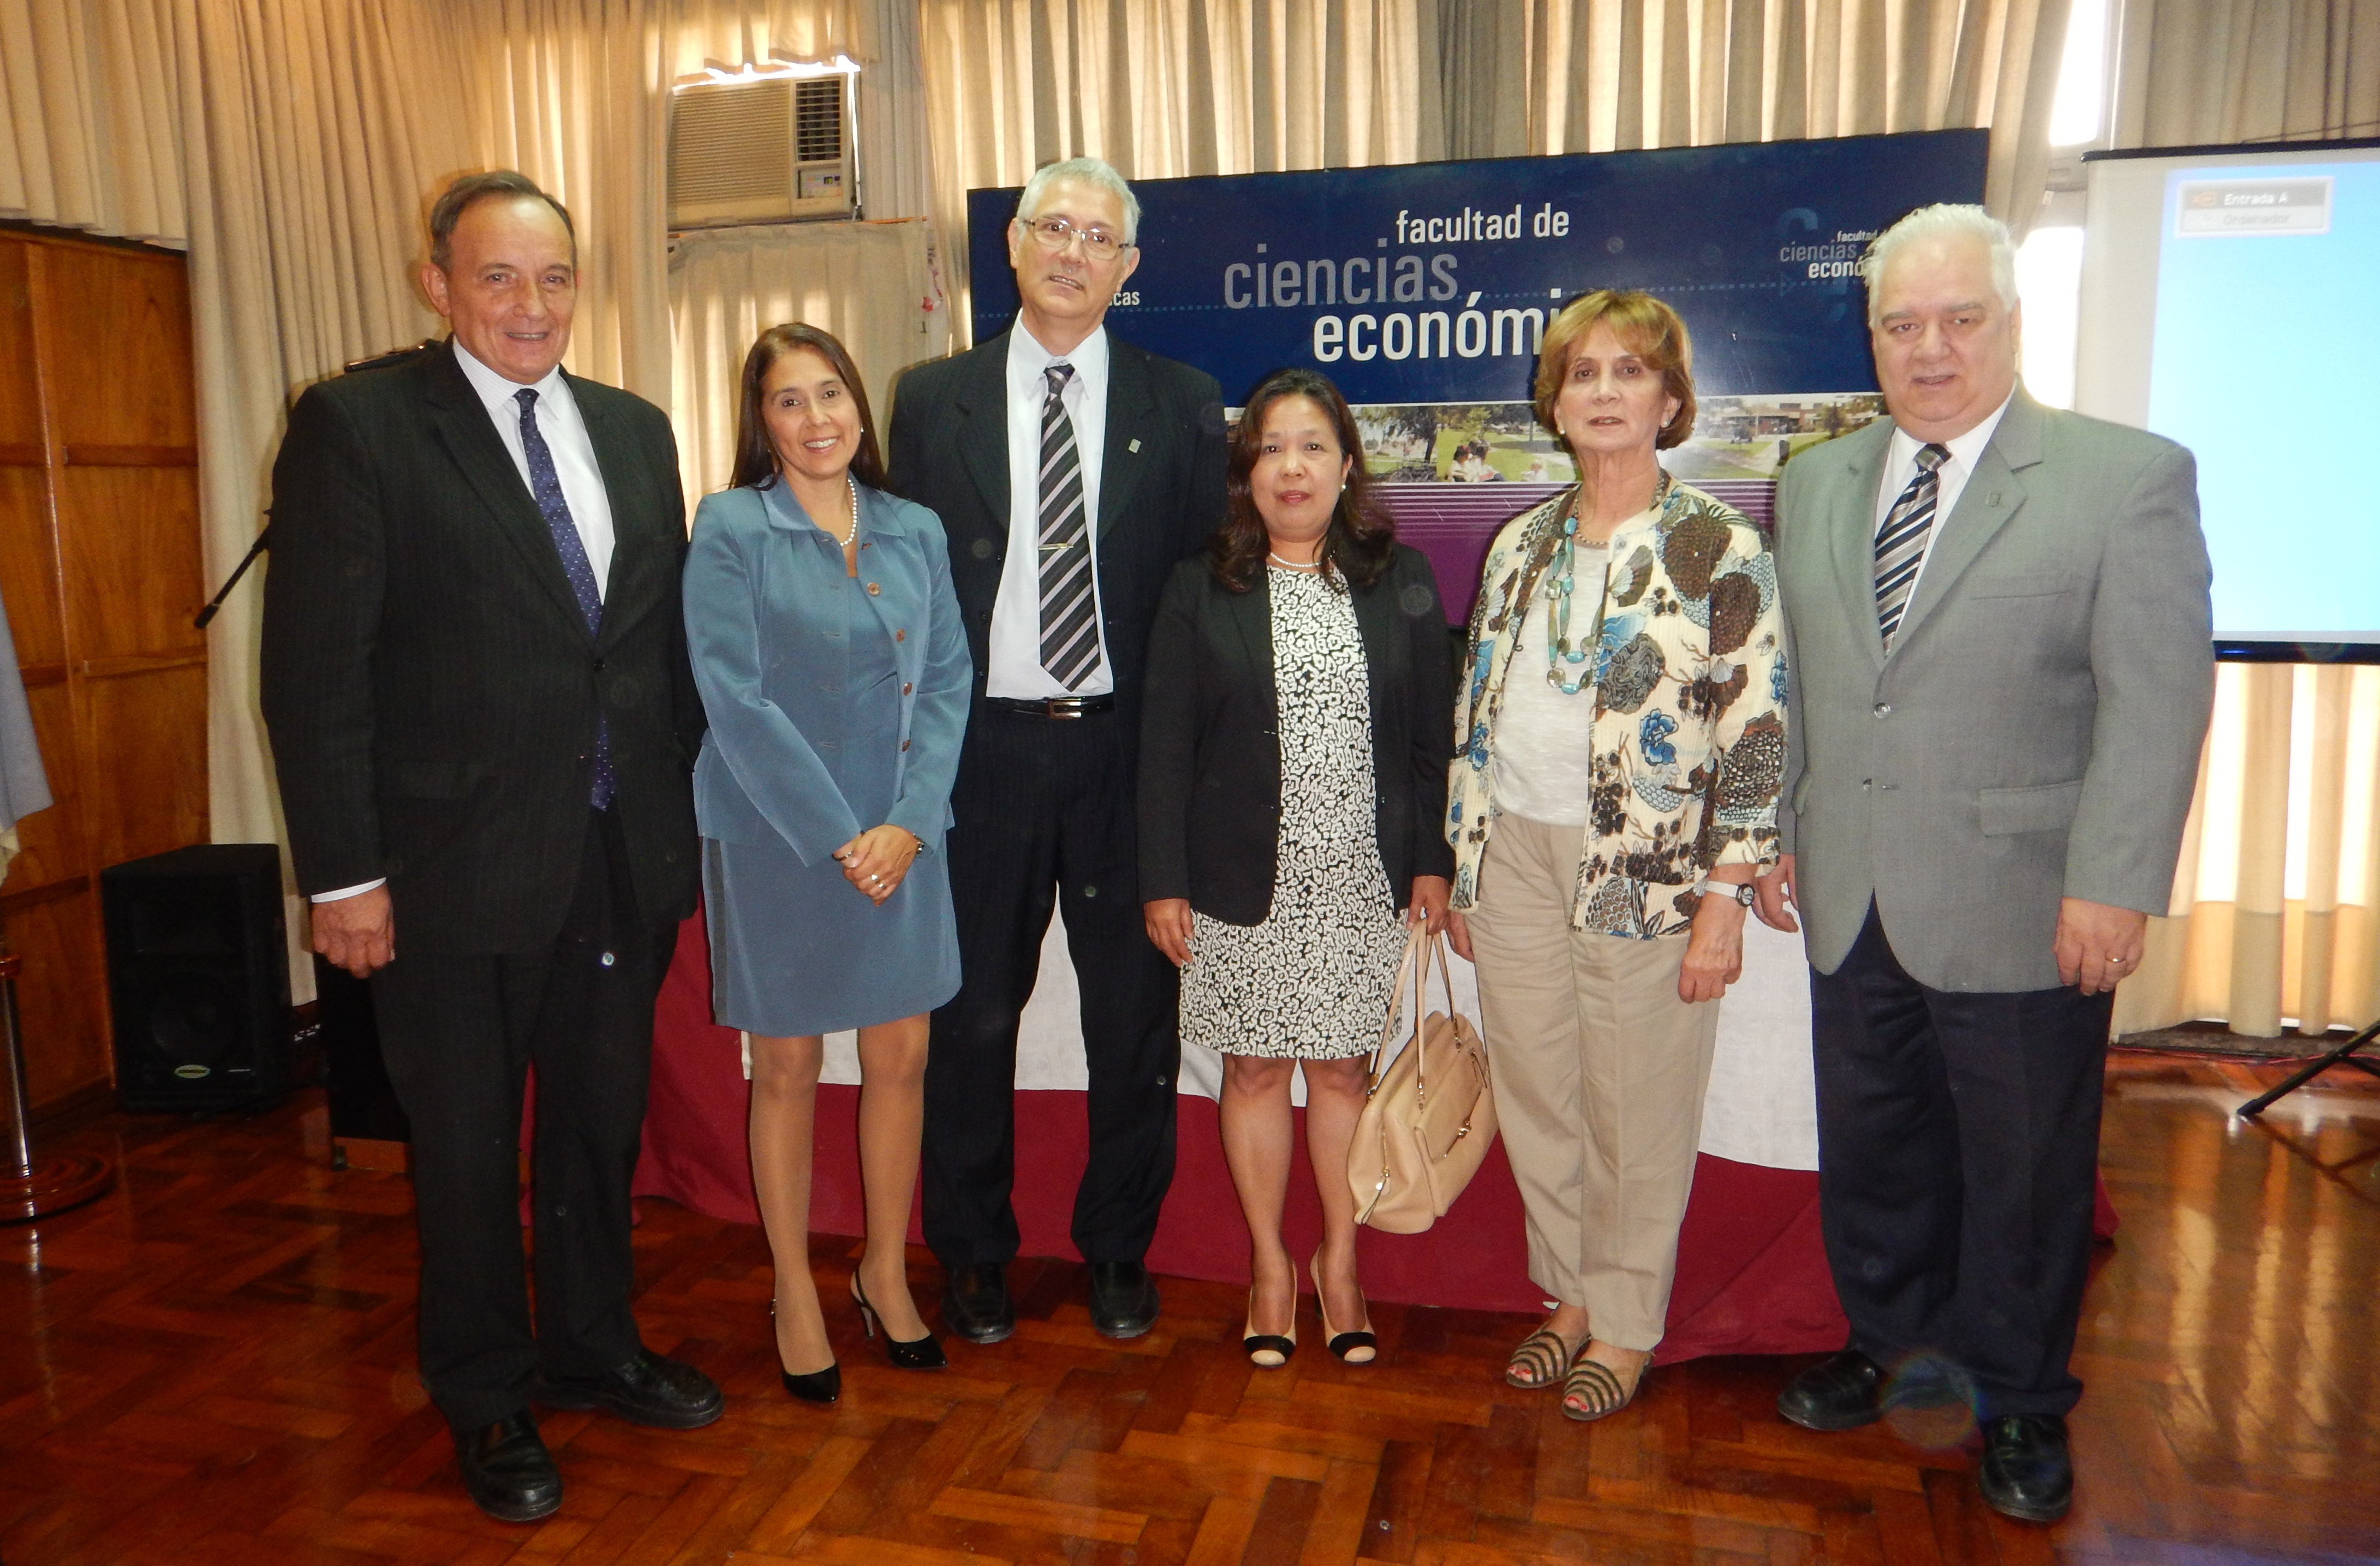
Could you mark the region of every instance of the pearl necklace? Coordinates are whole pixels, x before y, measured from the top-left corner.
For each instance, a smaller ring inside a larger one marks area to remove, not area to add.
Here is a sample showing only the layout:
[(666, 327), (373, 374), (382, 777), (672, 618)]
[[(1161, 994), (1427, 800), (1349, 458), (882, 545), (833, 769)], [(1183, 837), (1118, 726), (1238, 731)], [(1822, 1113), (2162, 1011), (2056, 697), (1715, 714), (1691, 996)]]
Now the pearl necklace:
[(851, 518), (849, 530), (838, 541), (840, 547), (847, 551), (856, 539), (859, 521), (859, 499), (855, 480), (846, 471), (846, 481), (851, 502)]
[(1289, 560), (1269, 550), (1268, 550), (1268, 560), (1284, 568), (1305, 572), (1318, 572), (1323, 564), (1319, 559), (1305, 562)]

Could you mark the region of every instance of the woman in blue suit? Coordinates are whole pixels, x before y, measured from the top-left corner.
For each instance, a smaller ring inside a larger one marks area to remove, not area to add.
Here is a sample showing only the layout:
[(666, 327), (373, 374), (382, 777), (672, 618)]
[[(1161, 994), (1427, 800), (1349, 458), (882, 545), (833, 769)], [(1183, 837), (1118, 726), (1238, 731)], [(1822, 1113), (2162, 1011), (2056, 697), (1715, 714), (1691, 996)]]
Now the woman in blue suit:
[(710, 722), (695, 776), (718, 1021), (748, 1033), (752, 1087), (748, 1131), (756, 1190), (776, 1269), (775, 1334), (784, 1388), (806, 1402), (833, 1402), (841, 1384), (808, 1259), (815, 1092), (826, 1033), (856, 1027), (862, 1076), (859, 1136), (868, 1240), (849, 1288), (871, 1338), (880, 1320), (894, 1366), (940, 1368), (946, 1360), (909, 1295), (905, 1244), (918, 1163), (929, 1013), (959, 988), (955, 923), (941, 844), (973, 677), (940, 521), (931, 511), (889, 495), (864, 387), (846, 350), (828, 333), (792, 323), (763, 332), (744, 364), (733, 487), (706, 498), (698, 510), (683, 589), (691, 657)]

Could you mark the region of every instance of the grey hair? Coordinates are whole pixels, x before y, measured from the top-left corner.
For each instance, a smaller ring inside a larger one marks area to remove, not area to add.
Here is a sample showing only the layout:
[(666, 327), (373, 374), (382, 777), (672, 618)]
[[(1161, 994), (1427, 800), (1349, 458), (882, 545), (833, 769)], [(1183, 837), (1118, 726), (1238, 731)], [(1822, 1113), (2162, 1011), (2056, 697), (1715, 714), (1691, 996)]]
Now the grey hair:
[(1912, 211), (1874, 239), (1859, 261), (1859, 272), (1868, 294), (1868, 317), (1871, 327), (1876, 323), (1880, 281), (1892, 256), (1907, 245), (1919, 240), (1965, 237), (1982, 241), (1988, 249), (1993, 285), (2006, 310), (2017, 308), (2016, 246), (2009, 227), (1980, 205), (1938, 203)]
[(1085, 156), (1044, 164), (1030, 177), (1020, 198), (1016, 214), (1018, 222), (1029, 222), (1038, 213), (1049, 186), (1056, 180), (1070, 179), (1095, 186), (1116, 196), (1123, 209), (1123, 244), (1135, 244), (1141, 207), (1129, 185), (1112, 165), (1099, 158)]
[(525, 199), (543, 201), (558, 215), (570, 239), (575, 265), (576, 250), (575, 225), (565, 205), (517, 171), (506, 169), (463, 175), (453, 181), (433, 205), (429, 220), (431, 263), (442, 272), (451, 271), (451, 237), (463, 213), (480, 201), (494, 199)]

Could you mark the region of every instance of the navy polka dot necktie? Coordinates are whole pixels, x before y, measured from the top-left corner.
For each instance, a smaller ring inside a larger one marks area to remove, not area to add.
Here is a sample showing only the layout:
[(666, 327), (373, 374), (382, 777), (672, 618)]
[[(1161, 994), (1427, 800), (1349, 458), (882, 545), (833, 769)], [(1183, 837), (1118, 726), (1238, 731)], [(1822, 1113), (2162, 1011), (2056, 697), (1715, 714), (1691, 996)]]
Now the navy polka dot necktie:
[[(591, 637), (600, 631), (603, 606), (590, 560), (568, 508), (552, 455), (538, 425), (535, 412), (539, 393), (531, 387), (515, 394), (520, 407), (520, 433), (534, 498), (551, 535)], [(607, 720), (599, 717), (590, 801), (596, 809), (608, 808), (613, 791), (613, 776)]]

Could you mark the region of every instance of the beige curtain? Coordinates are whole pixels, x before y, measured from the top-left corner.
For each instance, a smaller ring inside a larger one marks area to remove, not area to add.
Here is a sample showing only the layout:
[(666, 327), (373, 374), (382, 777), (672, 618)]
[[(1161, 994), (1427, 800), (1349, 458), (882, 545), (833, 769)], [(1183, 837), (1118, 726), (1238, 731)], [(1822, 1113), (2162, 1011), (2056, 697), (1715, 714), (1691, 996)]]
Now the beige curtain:
[(2380, 134), (2380, 6), (2368, 0), (2120, 0), (2117, 27), (2119, 71), (2112, 111), (2113, 146), (2124, 147), (2185, 146), (2257, 140), (2340, 138)]
[[(2380, 668), (2227, 664), (2218, 674), (2216, 704), (2168, 919), (2154, 920), (2143, 971), (2119, 989), (2116, 1026), (2119, 1035), (2208, 1018), (2251, 1037), (2279, 1037), (2288, 1022), (2312, 1036), (2338, 1025), (2361, 1027), (2380, 1014), (2380, 807), (2374, 791), (2380, 762)], [(2364, 0), (2123, 0), (2115, 23), (2119, 65), (2111, 113), (2114, 146), (2171, 146), (2345, 137), (2380, 132), (2380, 8)]]
[(1985, 203), (2022, 230), (2037, 209), (2047, 172), (2047, 129), (2070, 0), (1512, 0), (1506, 4), (1447, 6), (1441, 59), (1447, 88), (1450, 146), (1458, 157), (1593, 152), (1981, 127), (1994, 129)]
[[(287, 402), (297, 389), (354, 358), (427, 335), (438, 323), (413, 287), (424, 194), (468, 159), (451, 109), (461, 83), (435, 8), (384, 0), (209, 0), (173, 6), (188, 220), (207, 577), (219, 582), (257, 534)], [(277, 841), (283, 836), (255, 691), (261, 593), (250, 583), (233, 595), (210, 630), (211, 827), (217, 842)], [(145, 68), (114, 88), (137, 93), (152, 77)]]
[(670, 260), (669, 292), (676, 342), (674, 398), (689, 513), (699, 497), (726, 486), (731, 475), (741, 366), (747, 351), (762, 328), (796, 320), (828, 331), (843, 342), (861, 370), (880, 444), (894, 377), (909, 365), (948, 353), (951, 344), (950, 312), (936, 276), (930, 225), (922, 219), (883, 223), (800, 225), (714, 230), (685, 236)]
[(2233, 1031), (2253, 1037), (2278, 1037), (2288, 1022), (2315, 1037), (2335, 1025), (2362, 1026), (2380, 1014), (2380, 666), (2230, 665), (2220, 668), (2215, 709), (2168, 917), (2153, 920), (2143, 968), (2118, 991), (2116, 1030), (2125, 1035), (2200, 1018), (2227, 1021)]
[(467, 60), (469, 137), (479, 164), (518, 168), (556, 194), (571, 210), (581, 237), (581, 290), (570, 362), (573, 371), (627, 388), (666, 407), (672, 385), (666, 220), (667, 136), (672, 84), (700, 77), (709, 67), (735, 70), (747, 63), (873, 57), (871, 8), (852, 0), (448, 0)]
[(965, 316), (965, 195), (972, 188), (1021, 185), (1037, 166), (1065, 156), (1100, 155), (1132, 179), (1406, 163), (1444, 156), (1438, 78), (1425, 59), (1436, 28), (1434, 0), (917, 0), (938, 228), (951, 239), (959, 314)]
[[(176, 8), (169, 0), (100, 0), (63, 5), (56, 0), (0, 0), (0, 215), (181, 248), (187, 241), (178, 94), (178, 58), (172, 40)], [(111, 91), (112, 83), (147, 79), (151, 90), (134, 94)]]

